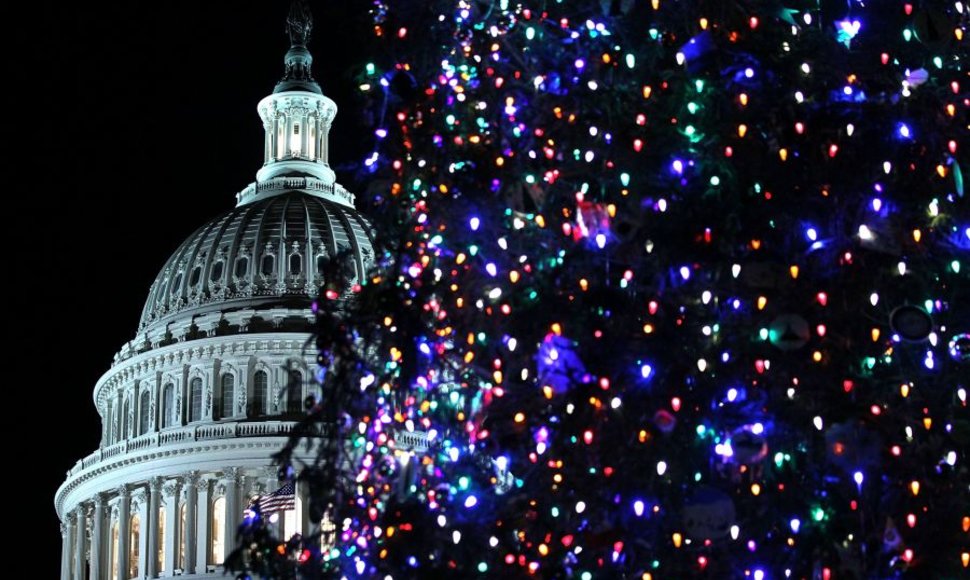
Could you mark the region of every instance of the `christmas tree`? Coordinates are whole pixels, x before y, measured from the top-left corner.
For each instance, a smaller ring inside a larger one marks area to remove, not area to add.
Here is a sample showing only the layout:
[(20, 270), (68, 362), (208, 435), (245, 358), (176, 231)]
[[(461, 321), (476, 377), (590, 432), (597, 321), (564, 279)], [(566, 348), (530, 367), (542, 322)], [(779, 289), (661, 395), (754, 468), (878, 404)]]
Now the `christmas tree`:
[[(966, 170), (968, 6), (961, 2), (603, 0), (580, 2), (525, 0), (375, 0), (369, 63), (359, 76), (376, 144), (360, 176), (381, 249), (375, 269), (352, 284), (338, 259), (318, 301), (321, 399), (308, 401), (306, 428), (280, 456), (281, 464), (311, 488), (313, 519), (332, 518), (335, 533), (278, 543), (251, 514), (234, 564), (255, 574), (402, 578), (493, 576), (675, 578), (963, 578), (970, 564), (970, 428), (966, 393), (970, 377), (970, 215), (960, 167)], [(319, 455), (316, 463), (295, 462), (297, 445), (309, 441)]]

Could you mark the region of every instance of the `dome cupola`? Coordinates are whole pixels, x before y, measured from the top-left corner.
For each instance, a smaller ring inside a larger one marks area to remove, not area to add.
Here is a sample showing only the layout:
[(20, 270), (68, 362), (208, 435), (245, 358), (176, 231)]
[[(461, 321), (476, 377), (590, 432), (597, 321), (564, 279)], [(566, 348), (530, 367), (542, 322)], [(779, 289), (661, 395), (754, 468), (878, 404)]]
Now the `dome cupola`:
[(270, 327), (307, 330), (313, 319), (310, 306), (324, 282), (322, 273), (327, 260), (342, 254), (349, 257), (351, 271), (359, 278), (373, 260), (371, 224), (355, 210), (354, 196), (337, 182), (329, 163), (329, 131), (338, 107), (322, 91), (311, 72), (312, 58), (308, 47), (314, 19), (304, 1), (297, 0), (291, 5), (286, 24), (290, 47), (286, 54), (284, 75), (271, 94), (260, 101), (257, 108), (265, 130), (264, 163), (253, 182), (236, 195), (236, 207), (209, 221), (193, 233), (167, 261), (152, 284), (141, 318), (137, 338), (123, 347), (115, 362), (162, 345), (195, 337), (254, 332)]
[(335, 185), (335, 175), (329, 165), (329, 131), (337, 110), (336, 104), (323, 94), (319, 84), (313, 79), (311, 70), (312, 56), (307, 46), (313, 24), (312, 16), (304, 1), (292, 3), (287, 22), (287, 30), (291, 45), (284, 59), (285, 67), (284, 76), (277, 84), (273, 93), (261, 100), (257, 107), (265, 129), (264, 152), (264, 165), (257, 173), (256, 187), (251, 191), (247, 189), (238, 196), (240, 206), (280, 190), (279, 178), (295, 178), (303, 181), (307, 187), (324, 195)]

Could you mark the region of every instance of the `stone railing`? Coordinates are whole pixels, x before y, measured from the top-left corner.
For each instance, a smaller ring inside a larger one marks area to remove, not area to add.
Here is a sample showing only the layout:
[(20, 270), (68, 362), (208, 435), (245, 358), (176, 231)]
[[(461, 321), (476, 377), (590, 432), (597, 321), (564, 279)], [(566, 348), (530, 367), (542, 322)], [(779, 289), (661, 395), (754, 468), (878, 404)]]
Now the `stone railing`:
[[(108, 459), (132, 452), (184, 443), (225, 439), (257, 437), (285, 437), (290, 435), (298, 423), (290, 421), (262, 421), (242, 423), (234, 422), (219, 424), (200, 424), (171, 428), (122, 441), (94, 452), (77, 462), (67, 473), (68, 478), (90, 467)], [(422, 452), (428, 448), (427, 434), (421, 431), (402, 431), (395, 432), (394, 437), (398, 449)], [(315, 431), (321, 436), (327, 436), (331, 430), (325, 426)]]
[(264, 421), (250, 423), (200, 424), (167, 429), (122, 441), (94, 452), (77, 462), (68, 472), (69, 477), (105, 460), (132, 452), (175, 444), (199, 441), (250, 437), (285, 437), (291, 433), (296, 423), (288, 421)]
[(323, 195), (345, 205), (354, 206), (355, 196), (338, 184), (329, 184), (323, 181), (310, 177), (278, 177), (262, 182), (253, 182), (237, 194), (237, 200), (241, 202), (259, 197), (264, 193), (285, 190), (302, 190)]

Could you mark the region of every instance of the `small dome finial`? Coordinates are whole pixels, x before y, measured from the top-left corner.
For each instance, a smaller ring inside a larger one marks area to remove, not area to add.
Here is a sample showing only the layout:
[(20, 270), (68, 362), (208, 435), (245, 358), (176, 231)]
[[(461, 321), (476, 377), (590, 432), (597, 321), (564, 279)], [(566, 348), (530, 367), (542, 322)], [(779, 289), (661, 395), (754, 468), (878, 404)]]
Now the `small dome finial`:
[(306, 48), (312, 31), (313, 23), (313, 19), (312, 14), (305, 0), (294, 0), (291, 4), (286, 24), (288, 36), (290, 37), (291, 47), (301, 47)]
[(313, 17), (306, 0), (293, 0), (287, 17), (286, 28), (291, 45), (284, 59), (285, 67), (284, 75), (275, 88), (274, 93), (297, 90), (306, 91), (322, 94), (320, 87), (311, 75), (312, 57), (307, 47), (313, 27)]

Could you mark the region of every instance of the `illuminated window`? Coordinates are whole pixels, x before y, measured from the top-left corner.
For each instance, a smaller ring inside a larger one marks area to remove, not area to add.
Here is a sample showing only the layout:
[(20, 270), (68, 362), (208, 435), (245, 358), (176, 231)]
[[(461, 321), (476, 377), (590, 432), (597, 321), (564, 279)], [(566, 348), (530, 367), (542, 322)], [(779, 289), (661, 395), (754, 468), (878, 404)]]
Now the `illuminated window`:
[(112, 430), (112, 423), (114, 416), (114, 407), (113, 402), (109, 400), (107, 405), (106, 414), (105, 416), (107, 444), (113, 444)]
[(164, 552), (166, 528), (166, 510), (164, 506), (160, 506), (158, 513), (157, 555), (157, 564), (156, 566), (159, 573), (165, 572), (165, 563)]
[(163, 428), (169, 427), (173, 424), (174, 404), (174, 383), (167, 383), (163, 390), (163, 402), (161, 414)]
[(112, 525), (111, 532), (110, 557), (110, 576), (111, 580), (120, 580), (119, 575), (118, 563), (119, 547), (119, 529), (117, 521)]
[(210, 559), (210, 564), (220, 564), (225, 560), (226, 514), (226, 501), (224, 497), (220, 497), (214, 501), (212, 509), (212, 518), (211, 522), (212, 536)]
[(122, 438), (127, 438), (129, 434), (129, 419), (130, 407), (129, 400), (126, 398), (124, 403), (122, 421)]
[(267, 413), (266, 406), (268, 387), (268, 377), (266, 371), (255, 371), (254, 377), (252, 411), (254, 415), (261, 415)]
[(295, 156), (300, 155), (301, 149), (300, 126), (297, 122), (293, 126), (293, 132), (291, 136), (290, 145), (291, 154)]
[(308, 123), (308, 157), (312, 160), (316, 159), (317, 150), (316, 143), (317, 139), (316, 122), (316, 118), (311, 116)]
[(326, 552), (334, 547), (336, 538), (336, 523), (330, 518), (331, 514), (327, 511), (320, 523), (320, 529), (321, 551)]
[(189, 421), (193, 422), (201, 420), (202, 416), (202, 404), (203, 390), (201, 378), (195, 378), (191, 380), (190, 397), (190, 412)]
[(285, 116), (279, 116), (277, 119), (277, 128), (276, 151), (276, 155), (277, 159), (281, 159), (284, 155), (285, 137), (285, 130), (286, 120)]
[(177, 534), (177, 549), (176, 568), (184, 570), (186, 566), (185, 557), (186, 529), (186, 506), (183, 501), (179, 509), (179, 520)]
[(133, 578), (138, 576), (139, 572), (138, 564), (139, 554), (140, 518), (137, 514), (130, 516), (129, 554), (128, 571), (128, 578)]
[(147, 433), (149, 429), (150, 407), (150, 394), (146, 389), (140, 394), (139, 415), (138, 421), (139, 429), (139, 435), (143, 435)]
[(234, 375), (227, 373), (222, 376), (221, 392), (222, 402), (221, 417), (230, 417), (234, 415)]

